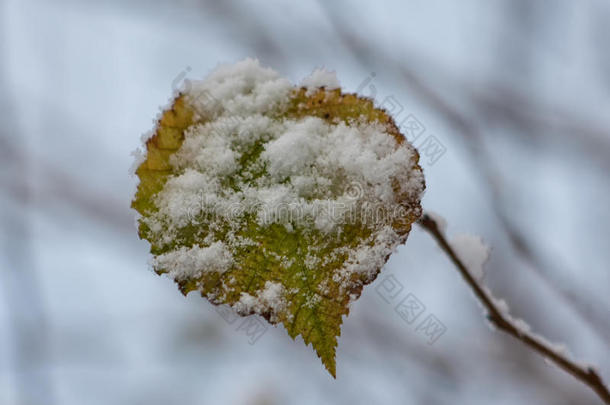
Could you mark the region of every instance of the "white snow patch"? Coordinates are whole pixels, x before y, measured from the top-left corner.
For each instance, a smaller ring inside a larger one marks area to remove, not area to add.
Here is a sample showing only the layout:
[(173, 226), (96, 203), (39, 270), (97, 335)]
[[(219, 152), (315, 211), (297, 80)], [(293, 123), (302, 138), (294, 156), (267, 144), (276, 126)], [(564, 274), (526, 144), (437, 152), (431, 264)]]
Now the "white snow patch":
[(481, 281), (484, 277), (484, 265), (489, 258), (490, 251), (489, 247), (485, 244), (480, 236), (465, 234), (460, 234), (455, 236), (451, 242), (451, 245), (457, 255), (476, 280)]
[(197, 245), (190, 248), (182, 247), (173, 251), (157, 256), (153, 261), (153, 266), (157, 269), (162, 269), (168, 272), (170, 277), (179, 280), (191, 277), (199, 277), (202, 273), (213, 272), (224, 273), (230, 268), (233, 263), (233, 259), (231, 254), (223, 242), (218, 241), (207, 247), (201, 247)]
[(364, 241), (355, 249), (351, 251), (347, 262), (341, 271), (340, 276), (345, 279), (349, 279), (352, 273), (356, 273), (365, 275), (367, 279), (371, 279), (384, 264), (387, 258), (396, 248), (400, 241), (396, 233), (391, 226), (386, 226), (379, 232), (374, 235), (374, 237)]
[(340, 84), (334, 71), (329, 71), (323, 68), (317, 68), (308, 76), (304, 78), (301, 82), (301, 86), (307, 88), (306, 94), (309, 95), (313, 94), (318, 88), (323, 87), (327, 90), (331, 90), (335, 89), (340, 88)]
[(135, 175), (137, 168), (146, 160), (146, 156), (142, 149), (138, 147), (133, 151), (131, 153), (132, 157), (133, 155), (134, 160), (131, 166), (130, 165), (129, 173), (131, 176)]
[(288, 96), (293, 87), (289, 80), (283, 78), (274, 70), (261, 67), (258, 60), (249, 58), (234, 64), (221, 65), (205, 79), (201, 81), (191, 80), (191, 88), (187, 95), (190, 102), (195, 108), (200, 117), (210, 118), (229, 113), (233, 115), (243, 117), (272, 110), (279, 104), (288, 100)]
[(286, 309), (287, 303), (285, 296), (285, 290), (282, 284), (275, 282), (267, 281), (263, 289), (257, 292), (256, 297), (242, 291), (240, 299), (234, 306), (236, 312), (242, 315), (257, 314), (261, 315), (266, 313), (270, 314), (270, 322), (277, 322), (279, 314)]

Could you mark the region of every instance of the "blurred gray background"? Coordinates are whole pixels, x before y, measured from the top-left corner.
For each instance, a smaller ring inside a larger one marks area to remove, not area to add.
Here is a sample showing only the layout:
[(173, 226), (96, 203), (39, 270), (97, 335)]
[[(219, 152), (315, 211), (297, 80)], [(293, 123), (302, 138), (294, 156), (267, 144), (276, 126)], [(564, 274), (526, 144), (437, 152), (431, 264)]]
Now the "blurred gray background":
[[(553, 341), (565, 343), (578, 359), (597, 364), (606, 381), (610, 379), (610, 214), (610, 4), (606, 1), (503, 1), (271, 2), (194, 0), (164, 1), (2, 0), (0, 10), (0, 404), (546, 404), (600, 404), (589, 389), (509, 337), (490, 331), (475, 300), (448, 260), (424, 231), (415, 227), (406, 245), (393, 255), (377, 281), (366, 288), (344, 323), (337, 353), (337, 380), (332, 380), (310, 348), (289, 339), (284, 329), (271, 327), (255, 341), (194, 293), (185, 299), (169, 279), (154, 275), (148, 265), (148, 243), (138, 240), (130, 203), (137, 180), (129, 175), (133, 151), (182, 78), (202, 78), (219, 63), (254, 57), (296, 82), (319, 66), (336, 71), (343, 88), (376, 98), (376, 103), (391, 110), (399, 122), (410, 115), (426, 129), (413, 143), (437, 147), (421, 153), (427, 182), (424, 207), (447, 218), (449, 236), (463, 231), (480, 235), (493, 247), (485, 281), (499, 297), (507, 299), (514, 313)], [(393, 309), (406, 294), (413, 293), (434, 316), (447, 330), (432, 345), (415, 323), (406, 323)], [(378, 288), (390, 274), (404, 287), (394, 302), (386, 303)]]

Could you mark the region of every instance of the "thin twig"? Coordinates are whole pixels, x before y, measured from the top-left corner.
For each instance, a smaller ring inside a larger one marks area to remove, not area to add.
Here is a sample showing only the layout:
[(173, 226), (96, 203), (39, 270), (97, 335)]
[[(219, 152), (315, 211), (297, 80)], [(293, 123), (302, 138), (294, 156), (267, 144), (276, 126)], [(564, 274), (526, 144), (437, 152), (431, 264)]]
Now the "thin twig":
[(477, 298), (487, 311), (487, 318), (496, 328), (505, 332), (517, 339), (579, 380), (589, 386), (606, 404), (610, 404), (610, 392), (595, 369), (590, 366), (578, 363), (569, 358), (566, 354), (561, 353), (555, 349), (544, 339), (517, 325), (516, 320), (498, 305), (498, 301), (493, 297), (487, 288), (479, 283), (460, 259), (443, 234), (435, 220), (426, 213), (417, 223), (430, 233), (457, 268)]

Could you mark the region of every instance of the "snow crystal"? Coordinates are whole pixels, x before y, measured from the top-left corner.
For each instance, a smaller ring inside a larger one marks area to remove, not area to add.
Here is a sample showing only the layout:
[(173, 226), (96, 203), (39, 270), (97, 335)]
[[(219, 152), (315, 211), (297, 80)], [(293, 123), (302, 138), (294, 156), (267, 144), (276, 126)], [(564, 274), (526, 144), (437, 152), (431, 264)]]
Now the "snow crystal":
[[(510, 314), (509, 306), (505, 300), (495, 297), (487, 286), (482, 285), (482, 291), (488, 299), (494, 305), (506, 322), (508, 322), (516, 331), (521, 336), (526, 336), (552, 351), (561, 357), (571, 358), (571, 355), (566, 346), (560, 343), (554, 343), (542, 336), (533, 332), (532, 331), (530, 325), (522, 319), (514, 317)], [(580, 363), (578, 364), (585, 369), (590, 366), (584, 363)], [(496, 326), (490, 321), (489, 325), (492, 329)], [(554, 364), (549, 360), (545, 358), (545, 361), (549, 362), (549, 364)], [(477, 298), (477, 302), (482, 306), (481, 302)], [(483, 309), (488, 312), (487, 308)]]
[(227, 271), (233, 263), (233, 259), (231, 254), (223, 242), (218, 241), (207, 247), (201, 247), (197, 245), (190, 248), (182, 247), (176, 250), (158, 256), (153, 260), (153, 264), (156, 269), (162, 269), (168, 271), (170, 276), (175, 279), (184, 279), (190, 277), (197, 277), (206, 272), (214, 272), (223, 273)]
[(293, 121), (288, 123), (286, 127), (282, 132), (281, 136), (269, 142), (265, 147), (262, 158), (268, 160), (269, 164), (268, 170), (270, 175), (280, 178), (290, 175), (302, 173), (306, 166), (316, 159), (316, 157), (326, 145), (322, 138), (329, 133), (329, 127), (323, 120), (313, 117), (307, 117), (303, 121), (297, 122)]
[(191, 81), (192, 86), (187, 95), (191, 104), (196, 110), (200, 117), (216, 117), (226, 112), (236, 116), (247, 116), (252, 114), (261, 113), (274, 109), (277, 105), (288, 100), (288, 96), (293, 87), (289, 80), (280, 77), (278, 73), (271, 69), (261, 67), (257, 60), (249, 58), (234, 64), (221, 65), (203, 81)]
[(129, 169), (129, 174), (133, 176), (136, 172), (137, 168), (146, 160), (146, 156), (142, 150), (141, 148), (136, 148), (135, 150), (131, 152), (132, 157), (133, 155), (134, 160), (132, 164)]
[(351, 273), (357, 273), (365, 275), (370, 280), (376, 273), (377, 269), (381, 268), (385, 262), (387, 256), (391, 254), (400, 242), (399, 238), (391, 226), (386, 226), (380, 232), (376, 234), (374, 240), (366, 240), (351, 252), (344, 270), (344, 274), (347, 278)]
[(256, 297), (242, 291), (240, 299), (234, 307), (237, 312), (243, 315), (256, 314), (262, 315), (266, 313), (270, 315), (270, 321), (275, 322), (278, 320), (276, 316), (286, 309), (287, 303), (285, 296), (285, 290), (281, 283), (276, 282), (266, 281), (264, 289), (258, 291)]
[(457, 255), (470, 272), (470, 273), (476, 280), (481, 281), (484, 276), (484, 265), (489, 258), (489, 247), (485, 244), (480, 236), (465, 234), (461, 234), (455, 236), (451, 242), (451, 245)]
[(301, 82), (301, 86), (308, 89), (306, 94), (309, 95), (313, 94), (318, 88), (323, 87), (328, 90), (340, 88), (340, 84), (338, 80), (334, 71), (328, 71), (323, 68), (317, 68), (308, 76), (304, 78)]

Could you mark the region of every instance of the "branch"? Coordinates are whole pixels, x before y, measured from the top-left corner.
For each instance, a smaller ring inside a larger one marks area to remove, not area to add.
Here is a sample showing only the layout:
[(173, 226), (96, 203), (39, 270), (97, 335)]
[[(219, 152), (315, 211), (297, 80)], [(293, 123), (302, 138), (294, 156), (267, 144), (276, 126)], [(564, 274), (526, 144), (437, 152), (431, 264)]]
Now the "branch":
[(578, 363), (569, 358), (567, 354), (563, 353), (555, 348), (547, 340), (523, 327), (523, 321), (511, 317), (508, 312), (491, 293), (488, 288), (479, 283), (460, 259), (445, 237), (434, 219), (425, 213), (417, 223), (431, 234), (459, 271), (475, 295), (487, 312), (487, 318), (496, 328), (514, 337), (582, 382), (590, 387), (606, 404), (610, 404), (610, 392), (595, 369), (588, 365)]

